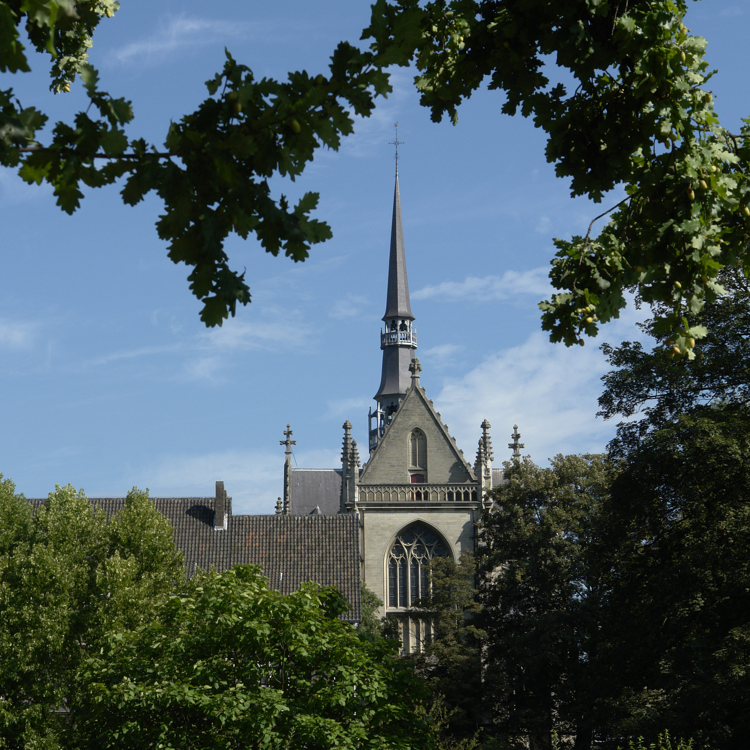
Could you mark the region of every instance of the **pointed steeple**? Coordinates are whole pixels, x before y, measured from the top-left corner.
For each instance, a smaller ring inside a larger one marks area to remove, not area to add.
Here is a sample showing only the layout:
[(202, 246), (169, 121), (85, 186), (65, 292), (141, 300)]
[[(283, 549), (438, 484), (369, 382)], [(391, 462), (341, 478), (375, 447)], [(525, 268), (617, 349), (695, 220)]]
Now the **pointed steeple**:
[(383, 352), (381, 384), (375, 396), (377, 407), (375, 411), (370, 410), (369, 449), (374, 449), (411, 384), (410, 364), (417, 346), (417, 334), (413, 326), (414, 316), (411, 312), (401, 214), (400, 195), (397, 166), (396, 170), (386, 308), (383, 319), (385, 328), (381, 331), (381, 348)]
[(408, 282), (402, 224), (398, 173), (396, 173), (390, 251), (386, 310), (382, 320), (387, 321), (393, 318), (398, 318), (414, 320), (410, 306)]

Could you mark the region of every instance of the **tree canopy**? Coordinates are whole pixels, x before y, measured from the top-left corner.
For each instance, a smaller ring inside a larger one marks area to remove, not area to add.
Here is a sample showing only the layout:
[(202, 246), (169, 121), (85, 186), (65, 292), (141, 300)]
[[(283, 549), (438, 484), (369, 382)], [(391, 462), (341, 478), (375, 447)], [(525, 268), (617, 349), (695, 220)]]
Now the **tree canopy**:
[(9, 89), (0, 92), (0, 164), (17, 168), (27, 182), (50, 182), (62, 209), (74, 212), (82, 196), (81, 186), (98, 187), (121, 181), (123, 201), (132, 205), (154, 190), (166, 204), (157, 228), (173, 261), (190, 265), (190, 287), (204, 305), (201, 315), (207, 325), (216, 325), (251, 298), (244, 274), (233, 271), (223, 245), (229, 234), (255, 235), (266, 251), (303, 261), (312, 245), (330, 236), (329, 226), (312, 216), (318, 196), (310, 191), (293, 207), (283, 195), (273, 196), (268, 182), (274, 174), (298, 176), (321, 146), (336, 149), (353, 127), (352, 115), (370, 116), (377, 97), (389, 93), (389, 66), (416, 64), (420, 99), (437, 121), (446, 115), (456, 120), (460, 103), (486, 83), (503, 95), (503, 112), (529, 117), (547, 133), (547, 158), (570, 184), (572, 194), (607, 200), (613, 188), (624, 188), (626, 197), (601, 213), (610, 220), (596, 235), (593, 221), (586, 236), (558, 240), (550, 277), (558, 292), (543, 305), (543, 324), (553, 339), (578, 344), (623, 308), (628, 291), (635, 290), (644, 301), (663, 304), (653, 330), (681, 354), (689, 354), (704, 330), (688, 319), (722, 291), (717, 275), (722, 267), (745, 268), (750, 218), (745, 130), (731, 134), (720, 126), (713, 107), (703, 41), (683, 25), (688, 0), (565, 0), (552, 4), (538, 0), (452, 0), (420, 4), (417, 0), (377, 0), (361, 48), (342, 42), (333, 53), (328, 71), (291, 73), (286, 81), (259, 78), (228, 54), (224, 68), (208, 84), (208, 96), (195, 112), (174, 121), (161, 144), (149, 144), (126, 134), (134, 115), (128, 101), (105, 93), (85, 57), (98, 24), (119, 8), (115, 0), (41, 0), (31, 6), (17, 0), (0, 4), (0, 71), (21, 72), (31, 65), (21, 40), (21, 28), (36, 51), (51, 58), (51, 90), (62, 93), (79, 76), (92, 106), (48, 132), (45, 113), (22, 104)]
[[(599, 416), (609, 419), (617, 416), (625, 418), (618, 426), (617, 435), (608, 448), (611, 454), (621, 457), (634, 450), (649, 432), (673, 423), (683, 414), (695, 411), (698, 407), (722, 404), (747, 405), (750, 385), (750, 366), (746, 342), (750, 332), (750, 288), (742, 271), (727, 269), (718, 277), (728, 293), (707, 305), (699, 316), (691, 319), (697, 324), (705, 325), (707, 334), (693, 359), (675, 358), (672, 351), (657, 343), (648, 351), (640, 342), (624, 342), (616, 348), (606, 344), (602, 347), (613, 369), (603, 378), (604, 390), (599, 399)], [(646, 333), (653, 334), (655, 322), (651, 320), (640, 326)]]
[(171, 597), (152, 622), (130, 633), (111, 633), (103, 650), (88, 661), (80, 679), (81, 696), (72, 713), (79, 746), (110, 748), (176, 747), (183, 748), (245, 747), (264, 748), (389, 748), (406, 750), (431, 746), (430, 723), (414, 714), (425, 689), (408, 663), (394, 658), (394, 642), (359, 637), (356, 630), (336, 617), (347, 608), (338, 592), (307, 583), (288, 597), (271, 590), (257, 567), (240, 565), (224, 573), (201, 574), (192, 578), (184, 595)]
[(83, 493), (69, 487), (57, 488), (33, 515), (31, 506), (7, 479), (0, 481), (0, 697), (0, 748), (58, 748), (60, 721), (76, 698), (75, 677), (81, 663), (104, 643), (104, 634), (112, 629), (129, 630), (146, 623), (160, 603), (174, 593), (175, 585), (184, 579), (182, 555), (174, 546), (171, 525), (154, 507), (146, 494), (133, 489), (128, 495), (124, 508), (107, 524), (103, 511), (93, 508)]

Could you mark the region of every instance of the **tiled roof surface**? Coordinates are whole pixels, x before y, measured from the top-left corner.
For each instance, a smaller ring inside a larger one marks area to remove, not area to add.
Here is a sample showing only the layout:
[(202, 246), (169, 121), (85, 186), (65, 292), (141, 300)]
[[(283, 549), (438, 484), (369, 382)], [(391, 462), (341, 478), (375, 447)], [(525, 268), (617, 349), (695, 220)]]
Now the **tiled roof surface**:
[(303, 582), (310, 581), (328, 586), (336, 586), (351, 605), (346, 619), (359, 619), (360, 607), (360, 562), (358, 518), (354, 513), (333, 515), (315, 515), (237, 516), (230, 518), (228, 532), (229, 556), (233, 563), (253, 563), (261, 565), (271, 587), (287, 594), (298, 589)]
[[(291, 515), (235, 516), (229, 515), (226, 531), (214, 529), (214, 497), (203, 498), (152, 498), (156, 508), (169, 519), (173, 526), (175, 543), (183, 551), (187, 572), (191, 575), (198, 569), (223, 571), (237, 564), (259, 564), (273, 588), (287, 594), (297, 589), (303, 582), (310, 581), (326, 586), (336, 586), (349, 602), (350, 608), (344, 618), (359, 621), (361, 612), (360, 589), (360, 561), (358, 517), (353, 514), (295, 516)], [(109, 519), (125, 505), (125, 498), (89, 498), (91, 504), (102, 508)], [(45, 500), (29, 500), (36, 509)]]
[(340, 509), (340, 500), (342, 481), (342, 469), (292, 469), (291, 504), (290, 511), (291, 515), (307, 515), (315, 512), (315, 508), (319, 507), (322, 514), (338, 514)]

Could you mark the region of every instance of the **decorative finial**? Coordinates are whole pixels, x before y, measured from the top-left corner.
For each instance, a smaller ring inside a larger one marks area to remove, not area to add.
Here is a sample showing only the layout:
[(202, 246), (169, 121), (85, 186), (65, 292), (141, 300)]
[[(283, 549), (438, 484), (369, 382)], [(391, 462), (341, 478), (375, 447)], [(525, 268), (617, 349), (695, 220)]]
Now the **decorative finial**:
[(278, 515), (282, 514), (283, 508), (282, 501), (281, 497), (278, 497), (275, 508), (275, 513)]
[(398, 140), (398, 122), (394, 122), (395, 132), (395, 140), (389, 144), (395, 146), (395, 156), (396, 172), (396, 176), (398, 176), (398, 146), (404, 143)]
[(293, 432), (290, 428), (290, 424), (287, 424), (287, 428), (284, 433), (286, 440), (280, 441), (280, 445), (286, 446), (286, 453), (291, 455), (291, 446), (296, 445), (296, 441), (290, 439)]
[(508, 444), (508, 447), (513, 450), (513, 459), (521, 459), (521, 454), (520, 450), (526, 447), (523, 443), (519, 443), (519, 439), (521, 436), (518, 430), (518, 425), (514, 425), (514, 431), (511, 436), (513, 438), (513, 442)]
[(412, 380), (419, 381), (419, 374), (422, 370), (422, 368), (418, 358), (414, 357), (411, 361), (409, 366), (409, 370), (412, 374)]

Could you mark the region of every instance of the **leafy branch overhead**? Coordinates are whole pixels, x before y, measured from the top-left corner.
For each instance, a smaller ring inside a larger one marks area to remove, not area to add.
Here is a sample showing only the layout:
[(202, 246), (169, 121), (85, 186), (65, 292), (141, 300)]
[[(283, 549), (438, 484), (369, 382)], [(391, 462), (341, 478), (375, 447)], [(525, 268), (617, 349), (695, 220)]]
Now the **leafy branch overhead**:
[(241, 304), (250, 302), (250, 291), (243, 274), (231, 269), (224, 244), (230, 232), (245, 238), (253, 232), (265, 250), (277, 256), (280, 251), (297, 262), (306, 259), (311, 246), (332, 236), (328, 225), (311, 217), (319, 195), (309, 191), (293, 207), (284, 195), (274, 196), (268, 182), (276, 174), (296, 179), (321, 145), (337, 150), (342, 137), (352, 132), (354, 115), (367, 116), (373, 111), (375, 97), (389, 92), (388, 77), (371, 62), (374, 55), (342, 42), (333, 53), (328, 76), (294, 72), (283, 82), (265, 78), (257, 81), (250, 69), (236, 63), (228, 52), (224, 69), (206, 84), (209, 95), (195, 111), (170, 126), (163, 148), (126, 136), (126, 126), (134, 119), (131, 103), (100, 90), (97, 71), (85, 59), (97, 22), (115, 12), (120, 4), (108, 0), (83, 2), (46, 0), (29, 5), (21, 2), (0, 3), (0, 72), (29, 71), (28, 61), (18, 31), (23, 26), (37, 51), (52, 56), (52, 91), (65, 92), (79, 75), (92, 106), (77, 114), (72, 124), (58, 122), (47, 137), (45, 114), (32, 107), (24, 107), (10, 89), (0, 92), (0, 164), (16, 168), (28, 183), (51, 183), (59, 206), (70, 214), (79, 207), (83, 186), (100, 187), (124, 178), (122, 198), (132, 206), (153, 190), (163, 199), (165, 209), (157, 224), (158, 235), (168, 243), (169, 258), (192, 267), (188, 278), (192, 292), (204, 303), (200, 318), (209, 326), (218, 325)]
[(735, 135), (722, 128), (714, 111), (703, 39), (691, 35), (683, 22), (688, 0), (433, 0), (377, 0), (363, 38), (369, 50), (341, 43), (333, 54), (327, 76), (293, 72), (286, 81), (259, 79), (228, 55), (224, 70), (208, 83), (209, 96), (196, 111), (171, 126), (161, 149), (125, 134), (133, 115), (129, 102), (105, 94), (86, 58), (96, 24), (119, 8), (114, 0), (39, 0), (32, 5), (18, 1), (0, 3), (0, 71), (18, 72), (30, 68), (18, 34), (22, 25), (36, 50), (52, 57), (52, 90), (62, 92), (80, 75), (92, 106), (70, 124), (58, 123), (44, 144), (45, 114), (22, 105), (10, 90), (0, 91), (0, 164), (19, 168), (26, 181), (52, 183), (60, 206), (70, 213), (79, 205), (82, 185), (97, 187), (124, 178), (123, 199), (132, 205), (154, 190), (166, 205), (157, 227), (173, 261), (190, 265), (190, 289), (204, 304), (202, 319), (214, 326), (251, 299), (244, 275), (232, 270), (223, 244), (230, 233), (256, 236), (266, 251), (303, 261), (312, 245), (331, 236), (328, 225), (311, 217), (319, 196), (309, 192), (295, 206), (270, 192), (269, 179), (276, 174), (296, 178), (322, 145), (334, 149), (353, 128), (353, 116), (370, 116), (377, 97), (389, 93), (388, 67), (417, 65), (416, 85), (434, 120), (449, 116), (455, 123), (460, 103), (486, 84), (501, 93), (503, 113), (528, 117), (547, 134), (546, 154), (559, 176), (570, 181), (571, 193), (610, 203), (592, 222), (586, 235), (557, 240), (550, 276), (556, 293), (541, 305), (543, 326), (555, 341), (578, 344), (625, 308), (627, 292), (661, 307), (653, 329), (676, 355), (689, 355), (706, 330), (692, 321), (706, 303), (724, 292), (717, 277), (722, 267), (749, 269), (750, 207), (748, 122)]
[(447, 115), (456, 122), (458, 105), (484, 84), (505, 94), (501, 110), (508, 115), (522, 114), (547, 133), (546, 159), (556, 165), (557, 175), (570, 180), (571, 194), (601, 201), (615, 188), (624, 188), (625, 198), (596, 218), (610, 217), (596, 236), (593, 222), (586, 235), (556, 240), (557, 254), (552, 262), (551, 279), (557, 293), (541, 305), (543, 325), (555, 342), (583, 343), (583, 335), (595, 335), (599, 324), (616, 317), (626, 304), (626, 292), (634, 290), (643, 301), (668, 305), (655, 329), (676, 353), (689, 354), (704, 330), (687, 322), (708, 301), (723, 293), (716, 276), (723, 266), (750, 267), (746, 249), (750, 235), (750, 189), (747, 178), (747, 123), (737, 135), (720, 127), (706, 83), (710, 77), (704, 58), (705, 40), (691, 35), (683, 23), (686, 0), (561, 0), (552, 4), (541, 0), (457, 0), (420, 5), (416, 0), (378, 1), (367, 34), (382, 58), (402, 66), (414, 61), (419, 71), (415, 81), (423, 102), (437, 122)]

